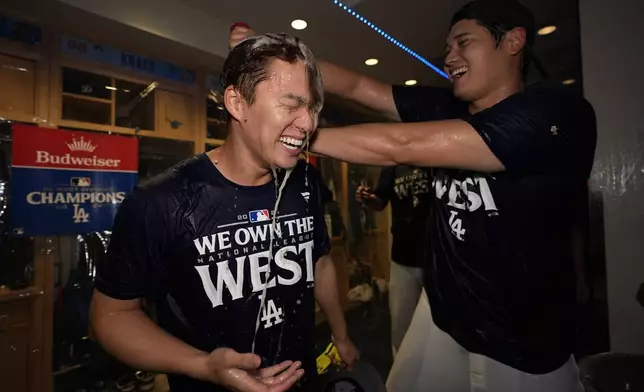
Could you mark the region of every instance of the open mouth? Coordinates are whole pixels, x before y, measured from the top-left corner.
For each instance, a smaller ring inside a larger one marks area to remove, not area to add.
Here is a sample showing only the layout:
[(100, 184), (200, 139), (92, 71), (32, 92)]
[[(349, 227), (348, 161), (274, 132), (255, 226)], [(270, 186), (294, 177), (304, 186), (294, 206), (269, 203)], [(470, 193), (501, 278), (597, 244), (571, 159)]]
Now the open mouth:
[(467, 73), (468, 69), (468, 67), (467, 66), (464, 66), (450, 70), (450, 78), (453, 80), (459, 79)]
[(302, 139), (297, 139), (290, 137), (286, 137), (282, 136), (279, 140), (285, 148), (294, 151), (300, 150), (304, 144), (304, 140)]

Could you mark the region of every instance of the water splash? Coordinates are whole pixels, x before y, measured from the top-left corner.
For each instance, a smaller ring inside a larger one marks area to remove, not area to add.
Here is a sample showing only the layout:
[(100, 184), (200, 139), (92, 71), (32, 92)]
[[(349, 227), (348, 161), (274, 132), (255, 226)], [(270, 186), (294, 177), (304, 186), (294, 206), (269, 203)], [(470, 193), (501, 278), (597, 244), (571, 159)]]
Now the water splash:
[(279, 184), (277, 169), (273, 167), (272, 168), (274, 180), (276, 184), (277, 194), (276, 201), (273, 210), (273, 215), (269, 232), (270, 236), (268, 268), (266, 273), (267, 279), (262, 290), (260, 306), (257, 316), (254, 336), (252, 346), (252, 353), (255, 353), (255, 345), (257, 333), (259, 329), (262, 314), (264, 310), (266, 298), (266, 293), (270, 277), (270, 269), (273, 258), (273, 245), (276, 231), (279, 237), (281, 237), (281, 231), (277, 231), (277, 218), (279, 205), (282, 197), (283, 191), (288, 179), (294, 169), (287, 169), (283, 180), (281, 184)]

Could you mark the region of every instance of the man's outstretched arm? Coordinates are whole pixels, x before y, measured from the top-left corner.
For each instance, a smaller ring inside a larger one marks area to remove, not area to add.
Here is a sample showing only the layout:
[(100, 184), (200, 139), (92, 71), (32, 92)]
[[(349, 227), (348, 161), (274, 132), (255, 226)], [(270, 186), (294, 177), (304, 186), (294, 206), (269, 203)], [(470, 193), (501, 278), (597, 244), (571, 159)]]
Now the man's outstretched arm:
[(390, 166), (402, 164), (421, 167), (435, 167), (469, 169), (485, 172), (495, 172), (505, 170), (503, 165), (480, 136), (470, 124), (461, 120), (448, 120), (431, 122), (413, 123), (367, 124), (320, 130), (312, 147), (314, 152), (351, 163), (378, 166)]
[(486, 110), (468, 116), (461, 120), (451, 120), (424, 122), (380, 124), (368, 124), (321, 130), (312, 147), (314, 152), (351, 163), (382, 166), (402, 164), (424, 167), (452, 168), (492, 173), (502, 171), (521, 173), (565, 172), (571, 174), (585, 174), (592, 164), (596, 137), (596, 123), (593, 109), (589, 102), (583, 99), (574, 99), (567, 95), (528, 93), (514, 96)]

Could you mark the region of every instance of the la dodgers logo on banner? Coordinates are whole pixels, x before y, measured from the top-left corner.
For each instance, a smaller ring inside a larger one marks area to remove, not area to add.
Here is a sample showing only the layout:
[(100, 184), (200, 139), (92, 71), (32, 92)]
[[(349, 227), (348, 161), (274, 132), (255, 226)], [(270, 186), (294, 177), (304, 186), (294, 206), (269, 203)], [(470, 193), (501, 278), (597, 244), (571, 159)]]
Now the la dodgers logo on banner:
[(129, 137), (42, 128), (17, 124), (13, 126), (12, 167), (12, 207), (11, 226), (15, 235), (50, 235), (73, 234), (111, 229), (116, 211), (128, 192), (133, 189), (138, 177), (138, 139)]

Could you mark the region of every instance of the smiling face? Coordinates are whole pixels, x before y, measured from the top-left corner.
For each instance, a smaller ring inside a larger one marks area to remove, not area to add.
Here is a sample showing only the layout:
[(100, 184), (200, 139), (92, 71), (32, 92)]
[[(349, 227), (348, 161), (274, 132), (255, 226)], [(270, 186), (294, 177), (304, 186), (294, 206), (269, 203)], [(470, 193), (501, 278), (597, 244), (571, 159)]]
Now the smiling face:
[(473, 102), (483, 99), (500, 87), (505, 85), (520, 72), (521, 53), (525, 42), (525, 30), (518, 28), (508, 31), (498, 44), (489, 30), (472, 19), (463, 19), (454, 24), (449, 33), (446, 42), (446, 54), (444, 68), (450, 79), (455, 97), (467, 102)]
[(276, 59), (270, 62), (267, 71), (267, 79), (258, 83), (255, 89), (253, 102), (249, 103), (245, 99), (240, 102), (241, 132), (245, 142), (267, 167), (277, 167), (285, 169), (293, 168), (297, 163), (298, 158), (315, 129), (317, 125), (319, 110), (317, 104), (312, 103), (311, 89), (306, 67), (303, 61), (296, 61), (292, 63)]

